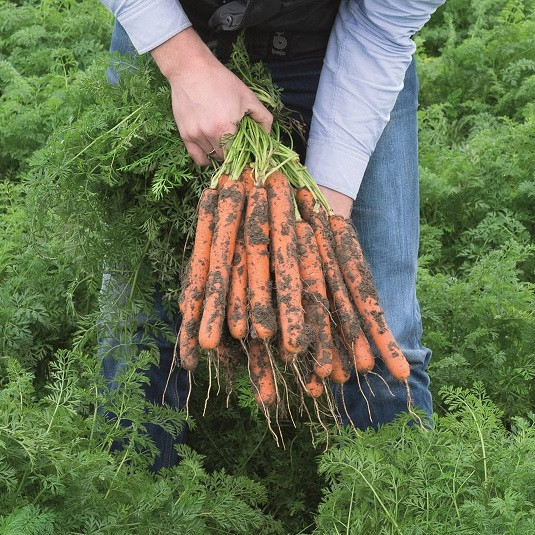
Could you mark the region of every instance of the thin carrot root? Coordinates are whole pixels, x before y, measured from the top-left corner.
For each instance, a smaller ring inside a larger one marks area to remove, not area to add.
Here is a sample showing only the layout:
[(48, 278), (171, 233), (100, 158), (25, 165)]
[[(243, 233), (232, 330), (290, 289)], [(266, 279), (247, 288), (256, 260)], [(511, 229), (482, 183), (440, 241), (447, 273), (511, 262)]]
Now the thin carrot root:
[(371, 409), (369, 401), (362, 388), (360, 381), (359, 373), (356, 373), (356, 377), (359, 390), (362, 396), (365, 401), (367, 408), (368, 415), (370, 422), (373, 422), (373, 418), (371, 413)]
[(410, 415), (414, 418), (415, 418), (421, 428), (425, 430), (429, 430), (428, 429), (424, 423), (421, 418), (413, 409), (413, 403), (409, 385), (408, 381), (405, 381), (405, 385), (407, 393), (407, 410)]
[[(392, 397), (396, 397), (395, 396), (387, 382), (379, 373), (372, 371), (373, 372), (369, 372), (369, 373), (377, 376), (383, 383)], [(375, 394), (369, 383), (367, 375), (366, 374), (365, 378), (368, 384), (369, 389), (373, 397), (374, 396), (375, 398)]]
[(208, 365), (208, 370), (209, 378), (206, 396), (205, 395), (205, 400), (202, 415), (205, 416), (208, 402), (210, 397), (210, 393), (212, 386), (212, 372), (213, 356), (213, 352), (209, 352)]

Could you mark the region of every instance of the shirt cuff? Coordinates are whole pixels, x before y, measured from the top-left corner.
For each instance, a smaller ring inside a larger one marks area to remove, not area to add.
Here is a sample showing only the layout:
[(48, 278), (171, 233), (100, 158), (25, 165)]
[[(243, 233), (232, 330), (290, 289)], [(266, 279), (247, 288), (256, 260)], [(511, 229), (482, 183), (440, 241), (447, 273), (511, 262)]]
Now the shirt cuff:
[(318, 184), (341, 193), (354, 199), (356, 198), (369, 160), (367, 156), (357, 156), (354, 152), (341, 145), (332, 144), (322, 139), (309, 139), (305, 164), (309, 172)]
[(192, 25), (180, 4), (175, 0), (151, 0), (139, 2), (116, 17), (125, 30), (133, 44), (139, 54), (143, 54), (155, 48), (183, 30)]

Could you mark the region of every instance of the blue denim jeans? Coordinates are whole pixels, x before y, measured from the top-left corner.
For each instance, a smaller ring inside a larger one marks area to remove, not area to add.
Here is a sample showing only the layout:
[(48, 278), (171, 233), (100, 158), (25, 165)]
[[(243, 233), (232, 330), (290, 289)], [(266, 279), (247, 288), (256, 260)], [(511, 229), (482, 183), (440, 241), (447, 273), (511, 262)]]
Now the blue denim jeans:
[[(421, 344), (422, 324), (416, 293), (416, 281), (419, 235), (419, 193), (417, 119), (417, 106), (418, 84), (414, 61), (407, 72), (403, 89), (399, 95), (389, 121), (370, 160), (360, 191), (353, 207), (352, 218), (371, 269), (386, 318), (412, 369), (409, 382), (413, 405), (431, 416), (432, 402), (426, 370), (432, 352)], [(342, 388), (336, 385), (334, 391), (342, 421), (346, 424), (353, 423), (357, 428), (377, 427), (390, 421), (407, 409), (407, 393), (405, 387), (391, 378), (378, 358), (376, 368), (377, 375), (369, 374), (367, 380), (358, 382), (355, 373)], [(321, 58), (268, 63), (274, 82), (283, 89), (282, 98), (284, 104), (309, 126), (322, 63)], [(155, 399), (161, 398), (161, 383), (168, 377), (170, 348), (164, 344), (161, 348), (162, 367), (152, 370), (147, 395)], [(110, 51), (130, 55), (136, 53), (124, 29), (116, 22), (113, 33)], [(176, 391), (168, 402), (179, 409), (187, 393), (188, 384), (183, 372), (177, 370)], [(174, 441), (161, 430), (153, 437), (161, 451), (167, 452)], [(112, 383), (114, 366), (109, 363), (103, 368), (108, 381)], [(296, 138), (296, 148), (303, 159), (307, 147)], [(111, 84), (117, 82), (117, 73), (109, 68), (107, 77)], [(176, 462), (176, 457), (167, 456), (162, 463)], [(155, 311), (159, 314), (159, 297), (155, 296)], [(168, 319), (178, 326), (179, 318)]]

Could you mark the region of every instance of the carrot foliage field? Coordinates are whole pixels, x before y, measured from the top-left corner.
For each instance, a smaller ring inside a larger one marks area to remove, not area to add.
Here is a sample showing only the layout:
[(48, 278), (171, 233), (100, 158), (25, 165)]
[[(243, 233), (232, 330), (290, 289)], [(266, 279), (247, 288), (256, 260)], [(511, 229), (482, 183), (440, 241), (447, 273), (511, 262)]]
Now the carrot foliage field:
[[(246, 377), (239, 377), (230, 400), (214, 389), (202, 417), (208, 382), (206, 369), (200, 364), (191, 401), (187, 444), (180, 446), (181, 464), (154, 475), (148, 469), (156, 452), (143, 433), (146, 421), (156, 422), (174, 434), (181, 429), (187, 415), (143, 401), (144, 370), (158, 358), (149, 333), (175, 339), (167, 326), (154, 323), (141, 337), (143, 352), (132, 343), (138, 316), (148, 311), (154, 288), (164, 289), (166, 307), (175, 307), (180, 290), (178, 281), (188, 257), (196, 202), (211, 173), (193, 166), (175, 130), (166, 83), (146, 57), (121, 66), (121, 81), (115, 88), (105, 81), (112, 19), (96, 0), (0, 1), (0, 475), (0, 535), (90, 534), (342, 534), (535, 534), (535, 158), (535, 2), (531, 0), (448, 0), (416, 38), (420, 84), (421, 249), (418, 290), (424, 325), (424, 341), (434, 352), (429, 370), (436, 414), (431, 432), (407, 424), (407, 417), (357, 438), (350, 430), (332, 433), (326, 452), (322, 431), (306, 421), (282, 422), (286, 448), (277, 447), (255, 402)], [(104, 326), (114, 329), (124, 347), (125, 363), (118, 389), (108, 394), (99, 371), (98, 340)], [(103, 270), (113, 274), (122, 285), (109, 302), (100, 291)], [(106, 400), (131, 426), (103, 419), (100, 409)], [(117, 452), (111, 444), (121, 440), (125, 447)]]

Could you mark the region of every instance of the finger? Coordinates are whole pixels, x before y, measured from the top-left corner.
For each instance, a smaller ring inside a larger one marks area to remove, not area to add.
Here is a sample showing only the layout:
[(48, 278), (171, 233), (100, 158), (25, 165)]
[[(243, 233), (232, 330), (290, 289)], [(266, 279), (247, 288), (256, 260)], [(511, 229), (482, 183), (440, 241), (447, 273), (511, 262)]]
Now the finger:
[(185, 142), (184, 144), (189, 154), (195, 163), (202, 166), (208, 166), (211, 162), (204, 149), (200, 147), (197, 143), (191, 142)]
[(216, 153), (219, 159), (224, 159), (225, 155), (232, 143), (234, 135), (238, 129), (238, 123), (234, 122), (231, 122), (224, 133), (222, 134), (217, 147)]
[(249, 107), (247, 112), (251, 117), (254, 120), (261, 125), (261, 126), (268, 134), (270, 131), (272, 126), (273, 120), (273, 116), (265, 106), (263, 106), (259, 101)]

